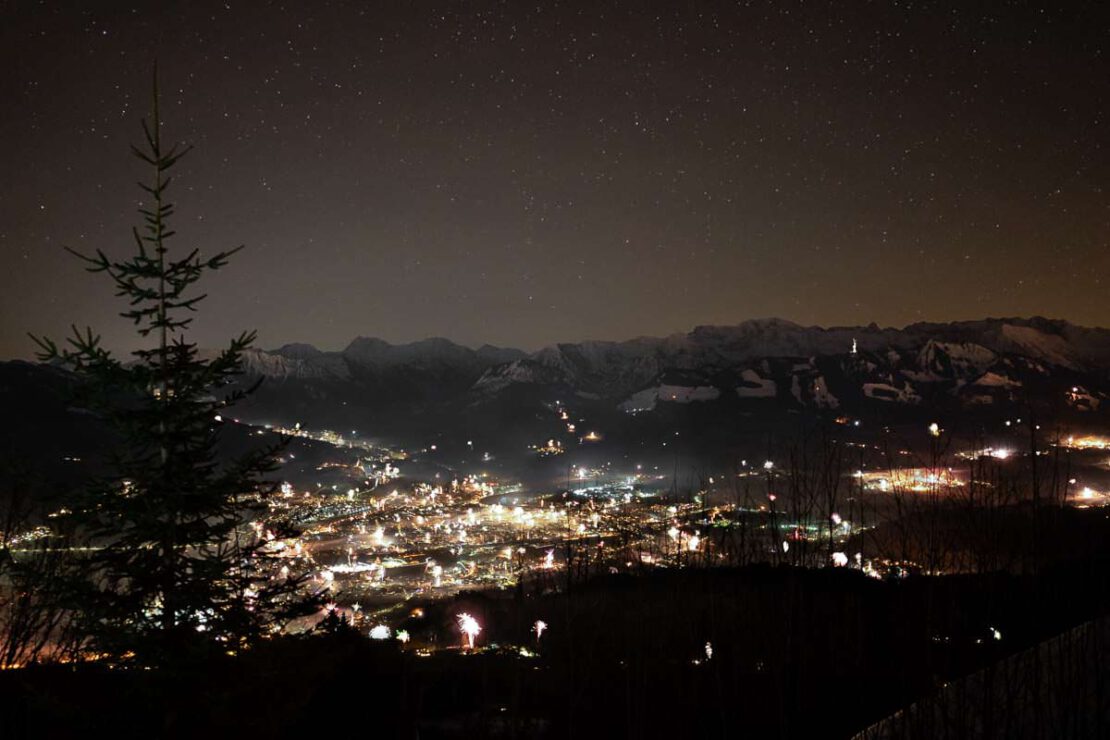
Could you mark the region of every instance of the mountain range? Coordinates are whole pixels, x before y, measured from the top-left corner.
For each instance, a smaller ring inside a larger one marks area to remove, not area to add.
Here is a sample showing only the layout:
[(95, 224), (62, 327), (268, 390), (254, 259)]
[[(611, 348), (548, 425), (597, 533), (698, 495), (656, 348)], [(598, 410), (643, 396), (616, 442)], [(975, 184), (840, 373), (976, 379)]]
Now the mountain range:
[[(287, 345), (276, 350), (249, 350), (244, 357), (245, 384), (263, 383), (232, 413), (242, 421), (333, 429), (413, 449), (437, 449), (457, 462), (485, 452), (507, 465), (531, 465), (528, 447), (553, 438), (578, 450), (575, 460), (603, 463), (624, 458), (666, 464), (678, 453), (718, 460), (744, 449), (749, 456), (766, 450), (769, 440), (838, 421), (862, 441), (885, 429), (924, 430), (932, 421), (974, 437), (1003, 429), (1004, 420), (1033, 416), (1048, 429), (1105, 430), (1110, 424), (1110, 330), (1079, 327), (1063, 321), (1033, 318), (914, 324), (901, 329), (870, 326), (817, 328), (774, 319), (748, 321), (732, 326), (704, 326), (672, 336), (556, 344), (531, 352), (488, 346), (472, 349), (441, 338), (396, 345), (378, 339), (358, 338), (341, 351), (323, 351), (306, 344)], [(57, 480), (87, 474), (86, 461), (97, 458), (108, 437), (99, 418), (74, 406), (72, 390), (77, 379), (63, 368), (15, 361), (0, 363), (0, 403), (13, 421), (0, 427), (0, 459), (27, 462)], [(553, 467), (513, 469), (514, 475), (550, 476)], [(602, 445), (584, 435), (600, 431)]]
[(574, 396), (633, 413), (651, 412), (661, 405), (707, 402), (853, 411), (869, 404), (969, 406), (1004, 406), (1009, 403), (1054, 402), (1078, 411), (1104, 411), (1110, 367), (1110, 330), (1077, 326), (1062, 320), (1009, 318), (945, 323), (918, 323), (899, 329), (875, 326), (807, 327), (779, 319), (750, 320), (733, 326), (700, 326), (687, 333), (616, 341), (591, 341), (555, 344), (530, 353), (487, 345), (474, 350), (440, 338), (399, 345), (360, 336), (341, 352), (326, 352), (304, 344), (287, 345), (273, 351), (251, 350), (244, 359), (247, 375), (266, 378), (266, 396), (275, 401), (284, 395), (307, 396), (322, 402), (331, 397), (363, 407), (426, 410), (441, 404), (475, 407), (505, 398)]

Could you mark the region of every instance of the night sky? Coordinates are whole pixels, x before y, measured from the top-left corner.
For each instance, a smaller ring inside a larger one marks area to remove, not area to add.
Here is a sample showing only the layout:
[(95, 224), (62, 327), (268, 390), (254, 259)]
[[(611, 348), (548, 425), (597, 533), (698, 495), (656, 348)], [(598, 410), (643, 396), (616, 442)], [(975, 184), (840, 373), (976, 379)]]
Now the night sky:
[(213, 346), (243, 328), (258, 328), (262, 347), (300, 340), (334, 350), (359, 334), (403, 342), (430, 336), (533, 348), (555, 341), (657, 335), (769, 315), (820, 325), (1036, 315), (1110, 326), (1110, 151), (1110, 24), (1098, 4), (924, 3), (482, 3), (314, 2), (284, 4), (218, 3), (6, 2), (0, 30), (0, 357), (30, 357), (29, 331), (57, 336), (72, 322), (99, 328), (113, 348), (134, 345), (107, 281), (86, 274), (61, 245), (125, 254), (146, 169), (127, 152), (148, 107), (151, 61), (159, 58), (166, 137), (198, 147), (176, 170), (177, 248), (247, 246), (207, 287), (194, 339)]

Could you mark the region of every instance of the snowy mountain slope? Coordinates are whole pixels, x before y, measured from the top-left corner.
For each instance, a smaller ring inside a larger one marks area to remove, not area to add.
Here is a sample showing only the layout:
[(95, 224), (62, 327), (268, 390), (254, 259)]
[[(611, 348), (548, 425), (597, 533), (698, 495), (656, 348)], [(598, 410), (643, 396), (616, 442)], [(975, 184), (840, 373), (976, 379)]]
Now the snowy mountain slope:
[(914, 406), (933, 403), (996, 404), (1016, 401), (1028, 393), (1064, 393), (1054, 385), (1082, 382), (1098, 401), (1110, 380), (1110, 330), (1077, 327), (1062, 321), (1034, 318), (915, 324), (901, 329), (876, 327), (808, 327), (778, 319), (751, 320), (734, 326), (700, 326), (685, 334), (618, 341), (591, 341), (550, 345), (532, 353), (487, 346), (474, 350), (440, 338), (398, 345), (371, 338), (358, 338), (341, 352), (323, 352), (308, 345), (288, 345), (272, 352), (253, 351), (247, 355), (247, 373), (307, 386), (349, 389), (364, 401), (384, 396), (401, 405), (412, 400), (480, 404), (511, 394), (513, 398), (559, 397), (563, 393), (601, 399), (612, 407), (639, 412), (671, 404), (774, 404), (783, 408), (852, 409), (872, 403)]
[[(764, 378), (757, 367), (767, 358), (853, 358), (853, 374), (876, 374), (871, 383), (892, 388), (886, 395), (909, 401), (918, 397), (914, 384), (972, 383), (1006, 357), (1019, 356), (1029, 364), (1076, 370), (1097, 369), (1110, 357), (1110, 331), (1079, 329), (1070, 325), (1041, 319), (1016, 319), (914, 325), (903, 330), (875, 327), (805, 327), (782, 320), (764, 318), (729, 327), (699, 327), (687, 334), (657, 339), (642, 338), (626, 342), (591, 342), (553, 345), (507, 365), (490, 368), (473, 388), (477, 392), (495, 392), (512, 383), (559, 385), (586, 390), (606, 396), (621, 395), (625, 398), (657, 385), (662, 374), (676, 370), (710, 375), (728, 369), (740, 374), (734, 387), (739, 397), (767, 397), (775, 383), (790, 388), (798, 378), (797, 401), (831, 407), (836, 396), (825, 379), (818, 380), (809, 359), (775, 378)], [(1083, 341), (1073, 344), (1068, 337), (1080, 337)]]

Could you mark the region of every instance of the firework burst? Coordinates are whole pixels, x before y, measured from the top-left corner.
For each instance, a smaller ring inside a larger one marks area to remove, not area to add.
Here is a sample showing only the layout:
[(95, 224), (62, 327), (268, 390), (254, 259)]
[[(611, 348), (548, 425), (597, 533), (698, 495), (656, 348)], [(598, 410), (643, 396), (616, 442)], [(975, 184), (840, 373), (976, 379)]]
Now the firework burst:
[(473, 616), (468, 613), (461, 613), (456, 616), (459, 629), (464, 638), (464, 648), (473, 649), (475, 638), (481, 631), (481, 626)]

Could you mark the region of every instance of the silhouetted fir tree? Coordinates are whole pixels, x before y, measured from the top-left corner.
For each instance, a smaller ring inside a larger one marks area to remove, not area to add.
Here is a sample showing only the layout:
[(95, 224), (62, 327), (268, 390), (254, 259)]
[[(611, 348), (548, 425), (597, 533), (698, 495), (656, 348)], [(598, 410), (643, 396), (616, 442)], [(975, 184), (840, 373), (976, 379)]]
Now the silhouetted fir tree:
[(112, 457), (113, 477), (96, 481), (71, 508), (70, 523), (91, 543), (65, 593), (88, 652), (115, 660), (167, 666), (214, 653), (237, 652), (296, 617), (315, 611), (320, 598), (304, 591), (304, 576), (280, 575), (261, 520), (276, 485), (265, 477), (275, 469), (279, 445), (267, 446), (230, 461), (219, 459), (220, 413), (252, 390), (233, 389), (243, 354), (255, 338), (255, 332), (242, 333), (214, 358), (205, 360), (184, 336), (202, 295), (194, 287), (206, 273), (222, 268), (239, 247), (203, 258), (196, 248), (176, 257), (166, 247), (174, 233), (167, 224), (175, 209), (166, 199), (170, 170), (191, 147), (163, 146), (155, 78), (151, 119), (142, 121), (146, 148), (131, 147), (134, 155), (154, 169), (152, 185), (139, 184), (150, 199), (140, 207), (143, 227), (133, 229), (134, 254), (119, 262), (98, 250), (92, 257), (70, 251), (85, 262), (90, 272), (106, 274), (129, 307), (122, 313), (153, 346), (135, 351), (130, 361), (120, 361), (101, 346), (99, 335), (76, 328), (63, 346), (36, 336), (42, 361), (60, 361), (84, 378), (84, 402), (111, 422), (123, 441)]
[(328, 609), (325, 617), (318, 622), (314, 630), (320, 634), (332, 635), (357, 636), (358, 632), (347, 615), (342, 613), (337, 609)]

